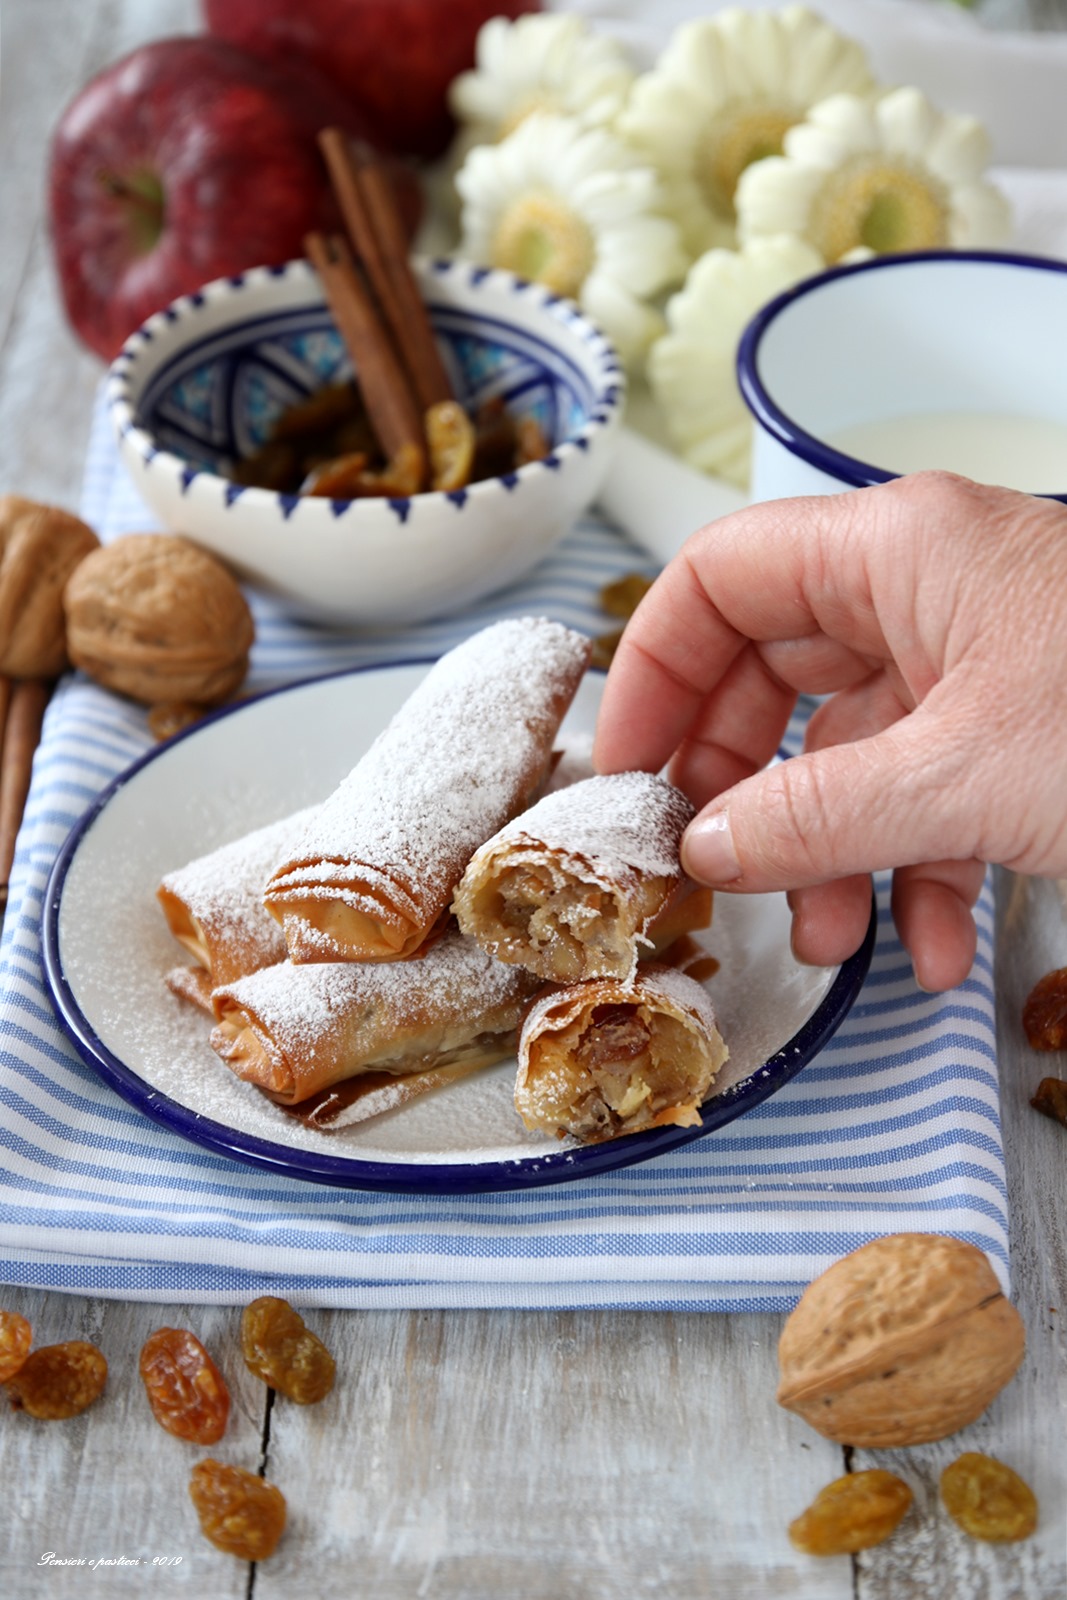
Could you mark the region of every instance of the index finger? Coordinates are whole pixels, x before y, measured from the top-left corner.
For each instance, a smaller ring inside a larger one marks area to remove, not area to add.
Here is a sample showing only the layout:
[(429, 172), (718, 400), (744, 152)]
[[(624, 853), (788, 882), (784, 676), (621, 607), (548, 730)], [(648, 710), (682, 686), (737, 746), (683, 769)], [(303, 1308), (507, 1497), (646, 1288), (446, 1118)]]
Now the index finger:
[[(682, 740), (748, 641), (794, 640), (828, 629), (831, 636), (855, 643), (855, 631), (845, 620), (846, 611), (835, 599), (843, 574), (838, 569), (829, 583), (828, 567), (836, 564), (842, 540), (829, 540), (835, 546), (835, 563), (827, 563), (827, 533), (849, 525), (853, 519), (855, 494), (766, 502), (732, 514), (698, 531), (669, 564), (631, 617), (607, 678), (597, 724), (594, 758), (598, 770), (660, 769)], [(756, 720), (778, 714), (768, 688), (767, 703), (753, 710)], [(866, 596), (865, 578), (858, 585), (859, 610)], [(841, 627), (832, 620), (840, 612)]]

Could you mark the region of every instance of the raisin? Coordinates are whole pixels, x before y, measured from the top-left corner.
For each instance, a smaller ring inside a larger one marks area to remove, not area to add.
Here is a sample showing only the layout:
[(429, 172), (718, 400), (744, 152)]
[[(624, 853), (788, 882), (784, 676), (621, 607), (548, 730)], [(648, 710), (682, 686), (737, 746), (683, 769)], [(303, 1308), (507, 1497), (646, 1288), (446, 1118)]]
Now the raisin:
[(190, 1331), (161, 1328), (148, 1337), (140, 1354), (139, 1369), (154, 1417), (165, 1430), (177, 1437), (200, 1444), (216, 1443), (225, 1432), (230, 1406), (230, 1396), (224, 1379), (199, 1340)]
[(70, 1341), (60, 1344), (42, 1347), (31, 1353), (7, 1384), (11, 1406), (41, 1420), (62, 1420), (77, 1415), (97, 1399), (104, 1389), (107, 1376), (107, 1362), (101, 1351), (89, 1342)]
[(321, 1400), (333, 1387), (336, 1364), (325, 1346), (305, 1325), (303, 1319), (284, 1299), (264, 1295), (251, 1303), (244, 1311), (241, 1324), (241, 1348), (246, 1364), (254, 1374), (298, 1404), (310, 1404)]
[(1030, 1101), (1032, 1107), (1067, 1128), (1067, 1081), (1049, 1077), (1042, 1079)]
[(32, 1336), (31, 1323), (19, 1313), (0, 1311), (0, 1383), (6, 1382), (18, 1372), (25, 1362), (30, 1350)]
[(626, 574), (602, 587), (599, 594), (599, 602), (602, 609), (612, 615), (628, 619), (636, 610), (638, 605), (652, 586), (653, 580), (641, 573), (633, 572)]
[(870, 1469), (841, 1477), (820, 1490), (811, 1506), (789, 1525), (789, 1537), (796, 1548), (806, 1554), (823, 1556), (851, 1553), (882, 1543), (897, 1528), (912, 1502), (912, 1490), (899, 1477), (883, 1469)]
[(1038, 1505), (1032, 1490), (1010, 1467), (996, 1459), (977, 1452), (966, 1452), (943, 1470), (940, 1481), (941, 1498), (950, 1516), (972, 1537), (991, 1542), (1019, 1541), (1028, 1537), (1037, 1529)]
[(1067, 968), (1060, 968), (1049, 972), (1034, 985), (1023, 1007), (1022, 1024), (1029, 1044), (1036, 1050), (1060, 1050), (1067, 1047)]
[(210, 1459), (198, 1463), (191, 1475), (189, 1489), (205, 1537), (219, 1549), (245, 1560), (258, 1561), (268, 1558), (275, 1550), (286, 1525), (286, 1501), (280, 1490), (248, 1471)]

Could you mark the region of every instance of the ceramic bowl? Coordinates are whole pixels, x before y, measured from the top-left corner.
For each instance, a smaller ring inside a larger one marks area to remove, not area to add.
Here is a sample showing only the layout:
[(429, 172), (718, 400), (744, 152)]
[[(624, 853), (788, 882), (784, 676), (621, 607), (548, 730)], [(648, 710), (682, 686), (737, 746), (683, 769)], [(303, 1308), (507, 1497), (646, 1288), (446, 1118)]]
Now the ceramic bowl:
[(320, 387), (349, 375), (352, 368), (313, 271), (304, 261), (214, 282), (154, 315), (127, 341), (108, 374), (108, 408), (122, 457), (145, 503), (167, 529), (185, 534), (226, 561), (248, 585), (276, 596), (291, 615), (328, 624), (393, 625), (453, 613), (523, 575), (541, 561), (595, 497), (609, 465), (621, 414), (625, 380), (612, 345), (573, 303), (506, 273), (451, 261), (419, 261), (416, 271), (457, 399), (471, 407), (498, 394), (515, 414), (534, 414), (551, 446), (546, 458), (456, 492), (428, 492), (407, 498), (331, 500), (242, 487), (226, 478), (226, 467), (264, 442), (281, 412)]
[(751, 497), (759, 500), (867, 486), (922, 468), (950, 469), (977, 480), (1060, 499), (1067, 497), (1067, 376), (1057, 331), (1067, 326), (1067, 264), (1053, 260), (999, 252), (933, 252), (879, 258), (807, 279), (763, 308), (746, 330), (738, 351), (739, 386), (755, 421)]

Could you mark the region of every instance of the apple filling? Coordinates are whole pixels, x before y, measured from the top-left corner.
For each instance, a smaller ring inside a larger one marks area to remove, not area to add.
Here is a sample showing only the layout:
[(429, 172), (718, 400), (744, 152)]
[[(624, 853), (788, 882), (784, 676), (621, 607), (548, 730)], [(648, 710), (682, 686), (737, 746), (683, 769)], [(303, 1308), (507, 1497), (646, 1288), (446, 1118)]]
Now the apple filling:
[(612, 970), (629, 962), (628, 944), (619, 927), (618, 905), (608, 891), (589, 882), (577, 882), (554, 871), (549, 864), (520, 864), (502, 873), (492, 887), (488, 913), (499, 941), (498, 956), (529, 965), (542, 976), (562, 983), (578, 979), (591, 970)]
[(709, 1068), (708, 1053), (701, 1039), (682, 1021), (641, 1004), (607, 1002), (581, 1013), (564, 1028), (544, 1033), (531, 1045), (529, 1075), (538, 1126), (565, 1131), (589, 1143), (665, 1124), (687, 1126), (699, 1123), (699, 1106), (719, 1061)]

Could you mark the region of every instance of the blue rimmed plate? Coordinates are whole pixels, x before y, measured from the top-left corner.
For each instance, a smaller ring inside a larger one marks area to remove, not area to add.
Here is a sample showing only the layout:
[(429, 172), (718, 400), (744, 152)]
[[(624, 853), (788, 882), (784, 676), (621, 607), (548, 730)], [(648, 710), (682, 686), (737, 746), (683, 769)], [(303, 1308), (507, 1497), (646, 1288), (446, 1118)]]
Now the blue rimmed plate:
[[(834, 1034), (858, 994), (870, 962), (874, 922), (860, 951), (837, 970), (802, 968), (791, 956), (785, 896), (717, 896), (712, 926), (701, 937), (720, 969), (708, 982), (732, 1056), (697, 1128), (668, 1128), (584, 1148), (528, 1134), (511, 1105), (515, 1062), (503, 1064), (375, 1120), (331, 1135), (305, 1128), (224, 1069), (208, 1045), (208, 1021), (168, 993), (163, 974), (182, 959), (154, 898), (163, 873), (238, 835), (328, 794), (420, 681), (430, 662), (352, 670), (297, 684), (217, 714), (136, 763), (105, 790), (72, 832), (52, 869), (43, 927), (46, 975), (61, 1021), (83, 1059), (120, 1095), (168, 1130), (223, 1155), (296, 1178), (350, 1188), (449, 1193), (522, 1188), (580, 1178), (644, 1161), (709, 1133), (760, 1103), (798, 1073)], [(563, 731), (592, 732), (603, 679), (591, 672), (580, 689)]]

